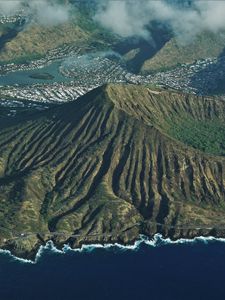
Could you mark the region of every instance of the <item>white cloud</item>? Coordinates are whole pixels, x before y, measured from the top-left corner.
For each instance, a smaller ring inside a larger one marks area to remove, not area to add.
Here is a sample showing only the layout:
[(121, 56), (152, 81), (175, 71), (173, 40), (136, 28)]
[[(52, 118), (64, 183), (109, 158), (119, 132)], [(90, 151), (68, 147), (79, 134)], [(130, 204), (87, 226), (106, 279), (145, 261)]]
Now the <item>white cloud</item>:
[(95, 20), (99, 21), (102, 25), (109, 29), (111, 29), (116, 33), (124, 37), (132, 36), (136, 35), (140, 35), (146, 38), (150, 35), (144, 26), (148, 23), (148, 19), (145, 13), (143, 14), (142, 8), (141, 8), (140, 4), (135, 4), (133, 1), (131, 6), (127, 1), (109, 1), (106, 7), (101, 7), (95, 16)]
[(59, 4), (56, 0), (4, 0), (0, 1), (0, 13), (2, 14), (11, 15), (17, 13), (21, 9), (27, 9), (28, 14), (32, 15), (33, 19), (37, 22), (42, 25), (55, 25), (66, 22), (69, 18), (70, 5)]
[(95, 17), (97, 21), (107, 28), (124, 37), (139, 36), (145, 38), (150, 37), (147, 28), (152, 21), (157, 21), (171, 28), (175, 35), (182, 41), (186, 41), (191, 39), (204, 30), (208, 30), (214, 32), (218, 32), (225, 29), (225, 1), (214, 0), (202, 1), (194, 0), (191, 7), (184, 5), (174, 5), (175, 2), (163, 0), (154, 1), (150, 0), (134, 1), (130, 0), (118, 1), (112, 1), (108, 0), (105, 5), (101, 5)]
[(30, 1), (29, 6), (29, 7), (33, 14), (36, 21), (41, 24), (44, 25), (55, 25), (66, 22), (69, 18), (69, 6), (57, 4), (52, 1), (46, 0), (44, 1)]
[(15, 12), (21, 8), (22, 1), (20, 0), (16, 1), (18, 0), (13, 1), (15, 0), (2, 1), (0, 0), (0, 14), (4, 14), (9, 15), (14, 14), (14, 12)]

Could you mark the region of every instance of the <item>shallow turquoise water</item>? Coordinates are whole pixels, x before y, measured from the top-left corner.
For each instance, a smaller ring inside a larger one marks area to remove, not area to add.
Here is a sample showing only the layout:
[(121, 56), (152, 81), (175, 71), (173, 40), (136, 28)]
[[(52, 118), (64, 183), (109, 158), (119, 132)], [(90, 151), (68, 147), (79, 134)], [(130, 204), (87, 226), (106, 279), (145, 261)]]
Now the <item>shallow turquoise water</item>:
[[(19, 84), (26, 85), (38, 83), (44, 83), (65, 82), (69, 82), (73, 79), (64, 77), (59, 71), (59, 67), (61, 63), (61, 61), (57, 61), (43, 68), (34, 70), (24, 71), (11, 72), (5, 75), (1, 76), (0, 77), (0, 85), (10, 85)], [(49, 73), (54, 76), (54, 79), (48, 80), (30, 78), (29, 76), (34, 73), (39, 73), (37, 72), (44, 73)]]

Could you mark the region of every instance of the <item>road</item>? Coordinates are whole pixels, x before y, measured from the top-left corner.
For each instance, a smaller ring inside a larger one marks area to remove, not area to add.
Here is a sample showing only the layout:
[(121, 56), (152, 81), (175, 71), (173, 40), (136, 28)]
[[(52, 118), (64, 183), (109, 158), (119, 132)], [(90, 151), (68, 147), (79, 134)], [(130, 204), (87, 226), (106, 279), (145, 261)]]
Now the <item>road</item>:
[[(118, 235), (132, 228), (143, 225), (146, 223), (152, 225), (157, 226), (164, 227), (168, 229), (185, 230), (211, 230), (215, 229), (220, 230), (224, 230), (225, 232), (225, 224), (223, 225), (215, 225), (214, 227), (205, 225), (197, 226), (190, 225), (176, 226), (159, 223), (148, 221), (142, 221), (144, 222), (137, 223), (121, 232), (101, 233), (96, 233), (84, 235), (85, 234), (73, 234), (68, 236), (68, 232), (62, 232), (58, 231), (52, 232), (32, 232), (14, 233), (12, 237), (8, 239), (5, 240), (7, 241), (11, 241), (19, 239), (26, 239), (30, 237), (37, 236), (46, 236), (46, 235), (50, 238), (54, 237), (58, 237), (62, 236), (66, 237), (66, 239), (70, 238), (87, 237), (99, 237), (97, 236), (105, 237), (109, 237), (116, 234)], [(2, 230), (8, 232), (7, 228), (0, 227), (0, 231)]]

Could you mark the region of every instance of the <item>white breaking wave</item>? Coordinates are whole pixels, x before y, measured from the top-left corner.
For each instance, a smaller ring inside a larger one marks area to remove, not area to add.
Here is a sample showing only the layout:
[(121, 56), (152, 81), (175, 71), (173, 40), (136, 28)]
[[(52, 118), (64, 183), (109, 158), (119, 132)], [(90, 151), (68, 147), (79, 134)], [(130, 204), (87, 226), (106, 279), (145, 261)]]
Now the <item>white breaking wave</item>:
[(5, 255), (11, 258), (15, 261), (18, 261), (24, 263), (35, 264), (36, 262), (36, 258), (35, 261), (30, 260), (17, 257), (11, 254), (12, 253), (8, 250), (6, 250), (0, 249), (0, 255), (3, 254), (1, 255)]
[(132, 245), (123, 245), (118, 243), (110, 244), (111, 243), (105, 244), (95, 244), (83, 245), (79, 248), (72, 249), (68, 244), (63, 246), (62, 250), (60, 250), (54, 245), (53, 241), (48, 241), (45, 246), (40, 246), (40, 247), (37, 253), (34, 261), (17, 257), (11, 254), (10, 250), (4, 250), (0, 249), (0, 254), (6, 255), (15, 261), (23, 263), (36, 264), (45, 252), (48, 251), (62, 255), (64, 255), (70, 252), (89, 253), (98, 249), (103, 249), (108, 250), (117, 249), (121, 251), (137, 251), (141, 248), (139, 247), (144, 244), (150, 247), (158, 247), (173, 244), (171, 245), (186, 244), (191, 244), (202, 243), (207, 244), (210, 242), (220, 242), (225, 243), (225, 238), (216, 238), (211, 236), (207, 237), (200, 236), (193, 239), (186, 239), (182, 238), (174, 241), (169, 238), (163, 238), (161, 234), (156, 234), (153, 239), (150, 239), (144, 235), (140, 235), (140, 238)]

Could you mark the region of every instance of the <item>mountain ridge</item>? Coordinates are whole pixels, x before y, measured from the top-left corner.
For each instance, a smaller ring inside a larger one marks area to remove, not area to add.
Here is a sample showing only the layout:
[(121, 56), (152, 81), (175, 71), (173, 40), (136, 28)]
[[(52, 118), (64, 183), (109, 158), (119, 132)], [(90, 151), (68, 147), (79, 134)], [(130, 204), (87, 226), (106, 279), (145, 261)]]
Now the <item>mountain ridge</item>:
[[(224, 218), (225, 208), (224, 202), (225, 194), (225, 158), (221, 156), (214, 156), (195, 149), (169, 136), (164, 120), (173, 111), (172, 118), (184, 110), (191, 114), (194, 110), (196, 118), (212, 118), (216, 116), (224, 120), (224, 103), (213, 99), (199, 101), (203, 98), (151, 89), (145, 86), (121, 85), (110, 84), (96, 89), (75, 101), (28, 116), (16, 123), (0, 128), (0, 214), (5, 216), (1, 219), (0, 230), (0, 244), (18, 255), (29, 256), (43, 241), (47, 241), (52, 232), (65, 232), (62, 236), (50, 236), (58, 246), (68, 242), (72, 247), (91, 242), (117, 242), (128, 243), (134, 241), (142, 233), (151, 236), (158, 232), (172, 238), (185, 237), (193, 237), (199, 234), (207, 234), (221, 235), (220, 227)], [(37, 233), (24, 239), (12, 239), (17, 233), (33, 233)], [(193, 228), (206, 228), (201, 231)]]

